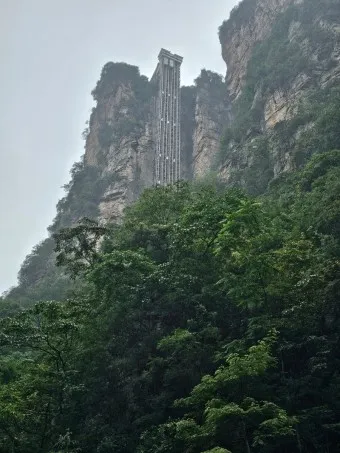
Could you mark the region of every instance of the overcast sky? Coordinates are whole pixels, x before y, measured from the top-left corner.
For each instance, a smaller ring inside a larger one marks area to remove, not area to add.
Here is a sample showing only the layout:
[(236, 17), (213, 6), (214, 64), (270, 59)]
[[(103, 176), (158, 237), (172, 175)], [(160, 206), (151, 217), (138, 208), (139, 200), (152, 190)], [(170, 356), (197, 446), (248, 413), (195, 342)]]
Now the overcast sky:
[(23, 259), (40, 240), (47, 236), (46, 228), (54, 216), (56, 203), (63, 193), (61, 186), (67, 182), (70, 166), (84, 153), (81, 135), (93, 104), (90, 93), (96, 83), (103, 65), (108, 61), (122, 61), (139, 66), (143, 74), (150, 76), (156, 64), (158, 54), (161, 46), (185, 57), (182, 67), (182, 84), (190, 84), (203, 67), (225, 74), (226, 69), (221, 54), (217, 33), (218, 26), (228, 17), (230, 10), (239, 0), (0, 0), (0, 54), (1, 58), (0, 93), (0, 293), (16, 283), (16, 276)]

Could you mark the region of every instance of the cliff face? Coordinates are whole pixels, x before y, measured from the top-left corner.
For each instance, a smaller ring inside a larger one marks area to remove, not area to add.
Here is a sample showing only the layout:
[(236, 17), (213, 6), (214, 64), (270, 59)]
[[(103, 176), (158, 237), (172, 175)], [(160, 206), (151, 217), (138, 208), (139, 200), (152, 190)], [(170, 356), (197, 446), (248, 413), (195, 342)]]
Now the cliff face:
[[(84, 167), (96, 169), (102, 182), (102, 193), (98, 204), (99, 210), (97, 217), (103, 221), (118, 221), (121, 217), (124, 208), (138, 197), (143, 190), (153, 184), (154, 135), (152, 102), (153, 86), (146, 78), (140, 75), (137, 68), (123, 64), (108, 63), (103, 69), (101, 77), (93, 93), (98, 105), (93, 110), (86, 135)], [(210, 71), (203, 70), (193, 87), (182, 87), (181, 93), (182, 101), (181, 115), (182, 159), (182, 178), (188, 180), (206, 175), (210, 170), (211, 164), (219, 150), (220, 139), (228, 117), (229, 102), (222, 77)]]
[(193, 132), (193, 144), (192, 173), (194, 178), (204, 177), (211, 169), (218, 155), (220, 148), (221, 137), (230, 120), (230, 103), (225, 84), (220, 76), (210, 71), (203, 70), (200, 76), (196, 81), (197, 90), (195, 106), (195, 126)]
[(99, 203), (99, 217), (106, 221), (117, 221), (121, 216), (125, 206), (135, 200), (144, 188), (152, 185), (153, 157), (149, 150), (153, 148), (152, 126), (152, 107), (151, 103), (152, 89), (147, 79), (139, 74), (138, 68), (129, 65), (108, 63), (104, 68), (99, 82), (93, 93), (97, 103), (91, 116), (85, 149), (85, 165), (98, 168), (102, 179), (106, 180), (105, 188)]
[(291, 4), (299, 0), (243, 0), (231, 13), (229, 20), (224, 22), (220, 29), (220, 40), (222, 48), (222, 55), (227, 65), (227, 81), (229, 93), (233, 99), (239, 96), (245, 81), (248, 63), (252, 55), (253, 50), (258, 42), (264, 40), (270, 33), (276, 18), (281, 13)]
[[(228, 68), (226, 82), (218, 75), (204, 69), (192, 87), (182, 87), (181, 131), (182, 175), (184, 179), (199, 178), (214, 170), (227, 185), (241, 186), (253, 194), (263, 193), (274, 179), (305, 164), (312, 154), (340, 148), (340, 0), (243, 0), (220, 29), (222, 53)], [(85, 134), (86, 142), (84, 159), (74, 165), (71, 171), (71, 182), (65, 186), (66, 194), (58, 203), (56, 217), (49, 229), (52, 234), (73, 224), (83, 217), (95, 218), (103, 222), (117, 222), (121, 218), (123, 209), (137, 198), (143, 189), (152, 185), (154, 143), (153, 88), (147, 78), (140, 75), (138, 68), (122, 63), (108, 63), (103, 69), (100, 79), (92, 93), (96, 102)], [(65, 288), (65, 276), (53, 266), (52, 238), (38, 246), (22, 267), (18, 294), (31, 294), (29, 301), (63, 296), (60, 288)]]
[[(227, 88), (232, 99), (232, 121), (230, 127), (224, 135), (219, 164), (219, 171), (226, 183), (239, 184), (256, 193), (263, 192), (271, 180), (284, 172), (293, 170), (304, 164), (313, 152), (320, 152), (339, 147), (337, 129), (334, 119), (339, 107), (337, 103), (340, 74), (340, 3), (335, 0), (307, 0), (303, 1), (279, 0), (245, 0), (232, 13), (230, 19), (221, 26), (220, 35), (223, 53), (228, 68)], [(325, 136), (325, 123), (332, 131), (323, 142), (318, 137)]]
[[(212, 71), (203, 70), (193, 86), (182, 88), (181, 130), (182, 144), (182, 177), (187, 180), (203, 177), (213, 170), (217, 171), (226, 184), (241, 185), (254, 194), (263, 192), (271, 180), (283, 172), (293, 170), (304, 163), (319, 144), (309, 142), (320, 133), (325, 103), (317, 99), (319, 92), (324, 100), (330, 98), (337, 99), (332, 90), (339, 80), (340, 68), (340, 14), (337, 0), (322, 0), (322, 8), (318, 0), (243, 0), (220, 29), (221, 52), (228, 68), (226, 81)], [(91, 202), (97, 205), (96, 217), (104, 221), (117, 221), (121, 218), (124, 207), (134, 201), (144, 189), (153, 183), (154, 136), (152, 103), (153, 89), (147, 79), (139, 74), (138, 68), (124, 64), (107, 63), (93, 94), (97, 104), (91, 116), (86, 142), (84, 168), (97, 174), (96, 187), (91, 191), (97, 195)], [(336, 141), (323, 146), (336, 146)]]

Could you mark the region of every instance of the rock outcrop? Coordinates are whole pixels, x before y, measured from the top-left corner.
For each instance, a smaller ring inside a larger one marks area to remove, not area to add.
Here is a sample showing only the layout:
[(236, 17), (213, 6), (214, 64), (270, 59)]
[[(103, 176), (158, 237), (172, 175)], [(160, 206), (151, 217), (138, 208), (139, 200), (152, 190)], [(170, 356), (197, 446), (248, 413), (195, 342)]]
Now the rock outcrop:
[(121, 218), (124, 207), (134, 201), (145, 187), (152, 185), (153, 156), (151, 151), (153, 147), (152, 124), (152, 93), (150, 85), (147, 79), (139, 74), (138, 68), (123, 64), (108, 63), (103, 69), (101, 78), (93, 92), (97, 104), (92, 113), (87, 136), (84, 157), (86, 166), (94, 166), (100, 169), (101, 178), (107, 182), (99, 204), (99, 219), (106, 221), (117, 221)]
[[(150, 187), (153, 183), (155, 129), (153, 128), (154, 116), (152, 99), (153, 87), (147, 79), (139, 74), (138, 68), (123, 64), (108, 63), (103, 70), (101, 78), (93, 92), (97, 105), (93, 110), (86, 135), (84, 166), (99, 169), (100, 177), (105, 183), (100, 187), (104, 188), (100, 199), (98, 218), (102, 221), (119, 221), (126, 206), (135, 200), (145, 188)], [(203, 70), (193, 87), (182, 87), (181, 129), (182, 143), (182, 178), (188, 180), (197, 177), (202, 177), (210, 171), (211, 163), (219, 152), (221, 135), (228, 119), (230, 105), (222, 77), (210, 71)]]
[(251, 0), (244, 0), (232, 12), (228, 21), (224, 22), (220, 29), (220, 38), (223, 56), (227, 65), (227, 87), (232, 103), (230, 128), (224, 136), (219, 165), (220, 174), (227, 184), (239, 184), (247, 187), (254, 186), (254, 180), (263, 180), (253, 192), (257, 193), (263, 191), (271, 180), (284, 172), (293, 170), (305, 163), (311, 153), (323, 151), (323, 146), (340, 146), (334, 141), (328, 144), (320, 145), (317, 141), (311, 142), (311, 137), (322, 135), (320, 118), (327, 116), (323, 100), (328, 99), (330, 91), (334, 95), (340, 80), (340, 3), (334, 0)]
[[(311, 151), (306, 135), (312, 133), (318, 123), (314, 113), (324, 104), (309, 99), (317, 92), (330, 90), (340, 79), (340, 8), (337, 0), (322, 0), (322, 9), (319, 0), (243, 0), (231, 13), (229, 18), (220, 28), (222, 54), (227, 66), (226, 80), (211, 71), (203, 70), (192, 87), (182, 87), (181, 131), (182, 177), (187, 180), (204, 177), (214, 168), (226, 184), (240, 185), (255, 193), (263, 192), (271, 180), (283, 172), (292, 170), (305, 161)], [(146, 77), (140, 75), (138, 68), (122, 63), (108, 63), (104, 68), (93, 94), (97, 104), (92, 113), (86, 135), (85, 153), (83, 166), (75, 181), (81, 180), (87, 189), (77, 204), (84, 203), (84, 209), (74, 209), (79, 183), (71, 186), (70, 192), (60, 205), (59, 226), (66, 226), (85, 214), (103, 221), (119, 221), (125, 206), (136, 200), (142, 191), (153, 184), (155, 130), (153, 106), (153, 87)]]
[(210, 71), (203, 70), (199, 78), (196, 80), (197, 90), (195, 106), (195, 125), (193, 133), (193, 146), (192, 173), (194, 178), (200, 178), (205, 176), (211, 169), (219, 153), (222, 135), (230, 120), (230, 102), (226, 92), (226, 86), (221, 76)]
[[(305, 164), (311, 154), (340, 148), (340, 0), (243, 0), (219, 29), (223, 57), (227, 65), (226, 81), (220, 76), (204, 69), (192, 87), (182, 87), (181, 130), (182, 177), (188, 180), (205, 176), (213, 169), (226, 185), (241, 186), (253, 194), (262, 194), (274, 179)], [(57, 215), (49, 229), (50, 233), (57, 233), (61, 228), (72, 226), (81, 218), (87, 217), (104, 222), (119, 222), (125, 207), (137, 199), (143, 189), (153, 184), (153, 160), (155, 136), (153, 105), (153, 87), (146, 77), (140, 75), (138, 68), (122, 63), (107, 63), (92, 94), (96, 102), (87, 128), (84, 132), (86, 142), (84, 159), (72, 166), (70, 183), (65, 186), (66, 194), (57, 204)], [(21, 297), (30, 293), (30, 301), (64, 298), (65, 276), (53, 266), (52, 237), (35, 249), (39, 264), (37, 274), (35, 260), (30, 271), (34, 276), (30, 289), (22, 283), (15, 290)], [(24, 262), (23, 272), (28, 271)]]
[(256, 44), (268, 37), (272, 30), (273, 24), (278, 15), (296, 0), (244, 0), (232, 10), (229, 20), (225, 21), (220, 28), (219, 35), (222, 48), (222, 55), (227, 67), (227, 82), (229, 93), (232, 99), (237, 98), (240, 94), (245, 81), (248, 63), (251, 57)]

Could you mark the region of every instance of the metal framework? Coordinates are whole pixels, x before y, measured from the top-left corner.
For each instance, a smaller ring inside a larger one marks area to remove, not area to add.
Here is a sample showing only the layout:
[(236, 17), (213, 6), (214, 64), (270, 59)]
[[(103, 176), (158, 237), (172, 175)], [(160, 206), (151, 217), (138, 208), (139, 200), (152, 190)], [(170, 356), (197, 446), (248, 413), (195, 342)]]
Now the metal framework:
[(162, 48), (158, 57), (159, 61), (151, 81), (157, 85), (156, 89), (157, 93), (154, 100), (155, 118), (155, 126), (156, 140), (154, 170), (154, 184), (159, 185), (165, 185), (172, 184), (181, 178), (181, 153), (180, 108), (181, 104), (180, 91), (180, 69), (183, 58)]

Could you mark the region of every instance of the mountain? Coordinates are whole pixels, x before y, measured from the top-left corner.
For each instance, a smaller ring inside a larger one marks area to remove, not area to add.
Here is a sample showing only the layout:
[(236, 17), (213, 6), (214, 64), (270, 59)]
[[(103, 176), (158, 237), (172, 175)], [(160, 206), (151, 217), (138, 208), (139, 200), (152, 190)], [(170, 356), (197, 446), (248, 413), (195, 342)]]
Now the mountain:
[[(155, 140), (153, 129), (154, 116), (153, 105), (154, 86), (148, 79), (140, 74), (138, 68), (124, 63), (107, 63), (103, 69), (100, 79), (92, 93), (97, 104), (93, 111), (89, 122), (88, 129), (85, 133), (86, 141), (83, 167), (85, 172), (92, 171), (94, 175), (94, 184), (98, 186), (92, 193), (98, 193), (100, 199), (93, 200), (98, 208), (98, 217), (105, 221), (118, 221), (121, 217), (124, 207), (137, 199), (144, 189), (153, 185), (154, 146)], [(228, 117), (229, 102), (222, 77), (210, 71), (203, 70), (193, 86), (181, 88), (182, 105), (181, 116), (182, 144), (182, 177), (187, 180), (203, 175), (210, 167), (211, 154), (218, 152), (221, 135)], [(60, 219), (64, 217), (66, 210), (60, 213)], [(76, 208), (69, 211), (75, 213)]]
[[(184, 179), (202, 178), (214, 170), (226, 184), (243, 186), (251, 193), (263, 193), (270, 182), (281, 174), (301, 168), (314, 152), (321, 152), (337, 147), (339, 139), (337, 134), (338, 88), (340, 69), (339, 4), (334, 0), (319, 1), (265, 0), (244, 0), (221, 26), (219, 32), (222, 54), (228, 69), (225, 82), (219, 75), (204, 69), (192, 87), (182, 87), (182, 174)], [(154, 135), (152, 131), (153, 112), (152, 107), (153, 86), (146, 78), (140, 74), (138, 68), (122, 63), (109, 63), (103, 68), (101, 77), (92, 93), (97, 104), (92, 113), (86, 133), (86, 142), (82, 178), (88, 173), (84, 191), (91, 189), (85, 200), (78, 187), (73, 188), (70, 198), (76, 201), (77, 208), (69, 201), (59, 208), (57, 227), (67, 225), (87, 212), (91, 218), (95, 215), (106, 221), (115, 221), (119, 219), (125, 206), (136, 200), (143, 190), (152, 185)], [(322, 140), (325, 122), (329, 131), (326, 141)], [(80, 208), (86, 202), (94, 205)]]
[(232, 123), (224, 134), (219, 157), (218, 167), (221, 175), (227, 183), (242, 185), (249, 191), (256, 194), (264, 192), (271, 181), (284, 173), (296, 170), (305, 164), (313, 153), (322, 152), (339, 147), (340, 136), (338, 132), (339, 113), (340, 41), (340, 4), (335, 0), (314, 1), (270, 0), (244, 0), (231, 14), (229, 20), (223, 23), (219, 32), (223, 56), (228, 67), (227, 86), (232, 103)]
[[(263, 194), (274, 180), (302, 167), (312, 155), (340, 147), (339, 119), (340, 87), (340, 4), (335, 0), (318, 0), (244, 0), (230, 13), (230, 18), (221, 25), (219, 32), (222, 54), (227, 66), (226, 79), (208, 70), (202, 70), (194, 85), (181, 88), (182, 173), (184, 180), (200, 179), (213, 174), (227, 186), (240, 186), (253, 195)], [(104, 66), (99, 80), (92, 93), (96, 103), (83, 135), (85, 140), (85, 156), (71, 169), (71, 181), (65, 186), (66, 196), (57, 204), (57, 214), (48, 231), (53, 234), (85, 217), (96, 219), (102, 222), (119, 222), (126, 206), (137, 200), (141, 193), (153, 184), (153, 147), (155, 139), (153, 131), (153, 85), (134, 65), (110, 62)], [(12, 290), (9, 295), (16, 298), (32, 293), (29, 299), (49, 296), (53, 298), (64, 297), (65, 277), (54, 266), (55, 255), (44, 251), (53, 249), (53, 238), (48, 238), (36, 247), (19, 272), (19, 287)], [(45, 278), (50, 282), (47, 287), (41, 282)], [(37, 291), (41, 284), (48, 292)]]
[[(228, 67), (226, 79), (205, 69), (191, 87), (182, 87), (182, 168), (186, 181), (153, 187), (154, 113), (154, 85), (133, 66), (122, 63), (107, 63), (93, 92), (96, 104), (84, 135), (86, 142), (85, 157), (73, 166), (65, 196), (58, 204), (56, 217), (49, 228), (50, 237), (34, 248), (19, 270), (19, 285), (0, 300), (0, 453), (327, 453), (340, 451), (340, 190), (339, 1), (243, 0), (220, 29), (221, 48)], [(167, 87), (159, 92), (173, 115), (161, 117), (163, 137), (178, 138), (178, 78), (173, 77), (177, 101), (169, 104)], [(161, 60), (169, 74), (171, 60)], [(158, 156), (166, 161), (165, 146)], [(176, 155), (172, 169), (178, 170)]]

